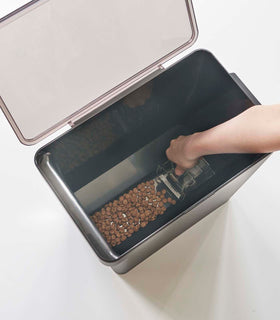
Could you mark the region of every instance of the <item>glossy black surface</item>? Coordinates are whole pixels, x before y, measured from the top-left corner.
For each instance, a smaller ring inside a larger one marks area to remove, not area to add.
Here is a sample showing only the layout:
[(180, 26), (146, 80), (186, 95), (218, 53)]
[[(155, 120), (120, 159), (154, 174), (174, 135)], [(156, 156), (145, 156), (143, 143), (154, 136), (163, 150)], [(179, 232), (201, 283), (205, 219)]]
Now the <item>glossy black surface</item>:
[[(43, 153), (50, 153), (51, 164), (73, 193), (95, 179), (174, 127), (179, 127), (181, 132), (176, 132), (172, 138), (176, 138), (180, 133), (185, 135), (208, 129), (233, 117), (255, 104), (240, 88), (232, 78), (209, 52), (201, 50), (192, 54), (139, 89), (52, 143), (40, 150), (38, 156)], [(114, 249), (116, 253), (123, 254), (131, 248), (187, 209), (262, 157), (258, 155), (241, 154), (243, 155), (216, 155), (205, 157), (216, 174), (209, 181), (190, 192), (189, 196), (154, 221), (149, 223), (147, 227), (141, 229), (125, 242)], [(169, 144), (170, 138), (162, 143), (162, 160), (166, 161), (165, 150)], [(155, 172), (152, 167), (143, 180), (154, 178)], [(84, 207), (85, 212), (90, 216), (95, 213)], [(123, 176), (117, 176), (121, 185)], [(120, 189), (118, 194), (122, 194), (125, 190)], [(137, 185), (140, 181), (135, 181), (133, 185)]]

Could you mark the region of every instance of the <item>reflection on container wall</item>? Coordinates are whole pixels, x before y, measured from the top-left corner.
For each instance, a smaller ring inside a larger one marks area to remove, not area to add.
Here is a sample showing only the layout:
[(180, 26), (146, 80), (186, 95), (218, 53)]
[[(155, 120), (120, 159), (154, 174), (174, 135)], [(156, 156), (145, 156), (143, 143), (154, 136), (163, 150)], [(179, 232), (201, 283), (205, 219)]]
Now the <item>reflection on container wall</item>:
[[(82, 205), (86, 213), (90, 216), (96, 210), (144, 180), (154, 178), (157, 166), (167, 160), (165, 155), (165, 151), (169, 144), (170, 140), (180, 135), (185, 135), (204, 130), (223, 122), (242, 112), (253, 104), (210, 53), (203, 51), (198, 51), (126, 97), (44, 148), (41, 152), (49, 152), (52, 165)], [(114, 249), (118, 254), (122, 254), (160, 228), (244, 169), (262, 157), (262, 155), (246, 155), (216, 155), (205, 157), (215, 173), (209, 180), (190, 192), (184, 199), (168, 209), (165, 213), (134, 234), (128, 239)]]

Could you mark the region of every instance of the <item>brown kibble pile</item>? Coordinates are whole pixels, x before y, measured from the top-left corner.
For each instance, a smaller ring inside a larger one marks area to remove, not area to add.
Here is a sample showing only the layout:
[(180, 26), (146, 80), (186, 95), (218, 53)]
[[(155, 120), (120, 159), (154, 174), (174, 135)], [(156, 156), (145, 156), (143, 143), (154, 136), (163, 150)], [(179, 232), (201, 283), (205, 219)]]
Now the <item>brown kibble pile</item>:
[(92, 218), (99, 230), (106, 239), (108, 243), (112, 246), (118, 245), (140, 229), (146, 227), (149, 222), (156, 220), (157, 216), (163, 214), (166, 210), (165, 204), (170, 204), (175, 205), (176, 201), (166, 197), (166, 189), (156, 193), (154, 181), (152, 180), (140, 184), (135, 188), (119, 197), (119, 199), (107, 204), (99, 211), (93, 214)]

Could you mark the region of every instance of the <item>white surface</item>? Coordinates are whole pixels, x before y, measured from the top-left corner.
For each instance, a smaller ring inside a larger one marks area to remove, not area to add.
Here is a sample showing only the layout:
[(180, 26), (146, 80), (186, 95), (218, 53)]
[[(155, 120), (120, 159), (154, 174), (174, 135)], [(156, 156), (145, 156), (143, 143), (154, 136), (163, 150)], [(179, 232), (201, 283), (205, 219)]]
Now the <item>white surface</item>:
[(185, 0), (108, 0), (104, 1), (94, 0), (41, 0), (41, 5), (32, 10), (0, 28), (0, 92), (1, 96), (23, 135), (27, 139), (33, 139), (73, 114), (121, 83), (194, 38), (188, 16)]
[[(101, 265), (85, 240), (35, 168), (33, 161), (34, 152), (40, 147), (25, 147), (20, 144), (1, 113), (0, 115), (0, 147), (1, 151), (0, 182), (1, 201), (0, 246), (1, 259), (0, 266), (0, 318), (11, 320), (82, 320), (103, 319), (204, 320), (256, 320), (279, 319), (280, 282), (279, 278), (280, 262), (280, 196), (280, 155), (275, 153), (233, 198), (230, 202), (178, 238), (126, 275), (118, 276), (107, 267)], [(200, 32), (196, 48), (201, 47), (211, 50), (229, 71), (235, 71), (258, 98), (265, 104), (280, 102), (280, 81), (279, 0), (253, 1), (196, 0), (195, 6)], [(11, 0), (1, 0), (1, 4)]]
[(31, 0), (11, 0), (7, 1), (1, 1), (0, 10), (0, 18), (4, 17), (10, 13), (16, 10), (24, 5), (26, 5)]

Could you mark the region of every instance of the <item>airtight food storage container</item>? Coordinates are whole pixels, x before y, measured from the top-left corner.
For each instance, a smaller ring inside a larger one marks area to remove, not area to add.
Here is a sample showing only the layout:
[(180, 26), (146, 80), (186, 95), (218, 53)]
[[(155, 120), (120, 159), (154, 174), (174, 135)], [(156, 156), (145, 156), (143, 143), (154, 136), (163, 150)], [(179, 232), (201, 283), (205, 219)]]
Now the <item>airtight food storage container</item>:
[(34, 144), (60, 128), (69, 125), (69, 130), (39, 150), (34, 157), (36, 165), (101, 261), (118, 273), (125, 273), (187, 229), (227, 201), (267, 158), (267, 154), (226, 154), (203, 157), (196, 166), (179, 178), (174, 175), (174, 165), (167, 161), (165, 152), (171, 140), (179, 136), (205, 130), (230, 119), (259, 102), (235, 74), (227, 72), (213, 55), (205, 50), (197, 50), (178, 62), (176, 56), (195, 42), (198, 34), (191, 0), (116, 1), (77, 0), (70, 3), (66, 0), (50, 0), (46, 1), (33, 1), (2, 19), (0, 26), (0, 85), (1, 107), (20, 141), (28, 146)]

